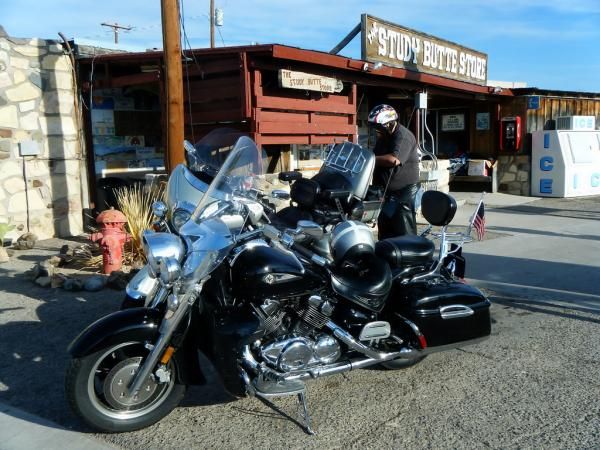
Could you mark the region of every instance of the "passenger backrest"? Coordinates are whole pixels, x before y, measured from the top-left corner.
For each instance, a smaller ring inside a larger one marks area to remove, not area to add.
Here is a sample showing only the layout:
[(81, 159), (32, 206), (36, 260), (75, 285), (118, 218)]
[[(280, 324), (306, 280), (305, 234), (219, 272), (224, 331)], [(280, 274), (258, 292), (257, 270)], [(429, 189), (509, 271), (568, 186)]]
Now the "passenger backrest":
[(446, 226), (451, 222), (455, 215), (457, 208), (456, 201), (450, 195), (437, 191), (427, 191), (422, 195), (421, 206), (421, 212), (425, 219), (431, 224), (435, 226)]
[(316, 201), (317, 197), (321, 191), (319, 183), (311, 179), (302, 178), (292, 183), (290, 191), (290, 196), (293, 201), (297, 203), (299, 207), (306, 208), (312, 208)]

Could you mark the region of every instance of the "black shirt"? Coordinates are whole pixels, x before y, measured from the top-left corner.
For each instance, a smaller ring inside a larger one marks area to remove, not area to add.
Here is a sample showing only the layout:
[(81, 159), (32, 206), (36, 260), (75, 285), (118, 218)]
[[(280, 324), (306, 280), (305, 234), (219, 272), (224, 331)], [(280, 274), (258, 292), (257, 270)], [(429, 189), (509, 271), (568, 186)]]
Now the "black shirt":
[(405, 127), (398, 123), (394, 133), (390, 135), (381, 135), (378, 139), (373, 150), (375, 155), (379, 156), (392, 153), (400, 162), (400, 166), (396, 167), (386, 167), (376, 166), (374, 174), (373, 184), (385, 187), (390, 176), (392, 176), (387, 190), (391, 192), (399, 190), (410, 184), (415, 184), (419, 182), (419, 159), (416, 144), (416, 139), (412, 132)]

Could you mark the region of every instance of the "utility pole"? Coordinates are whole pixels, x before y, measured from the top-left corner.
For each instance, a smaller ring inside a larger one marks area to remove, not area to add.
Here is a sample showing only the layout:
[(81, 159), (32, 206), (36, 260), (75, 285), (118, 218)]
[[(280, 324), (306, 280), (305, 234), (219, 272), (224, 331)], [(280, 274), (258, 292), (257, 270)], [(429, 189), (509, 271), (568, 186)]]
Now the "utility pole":
[(213, 48), (215, 47), (214, 33), (215, 31), (215, 9), (214, 0), (210, 0), (210, 47)]
[(108, 23), (101, 23), (101, 27), (102, 26), (108, 27), (112, 29), (114, 34), (114, 40), (115, 44), (118, 44), (119, 40), (119, 30), (129, 31), (133, 29), (132, 28), (131, 26), (122, 26), (117, 23), (112, 24)]
[(161, 7), (163, 38), (163, 49), (166, 77), (166, 103), (167, 125), (167, 168), (170, 173), (176, 166), (184, 160), (184, 120), (183, 97), (182, 58), (180, 27), (179, 4), (178, 0), (161, 0)]

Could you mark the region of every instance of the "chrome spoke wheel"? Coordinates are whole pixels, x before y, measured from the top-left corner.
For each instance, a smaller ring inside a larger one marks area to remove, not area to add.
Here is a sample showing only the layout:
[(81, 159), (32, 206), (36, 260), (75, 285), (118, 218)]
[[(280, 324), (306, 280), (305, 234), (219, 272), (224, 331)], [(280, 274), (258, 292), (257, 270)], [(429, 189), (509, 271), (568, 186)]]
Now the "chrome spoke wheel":
[(140, 342), (127, 342), (109, 348), (99, 356), (88, 376), (87, 390), (90, 401), (98, 412), (106, 416), (116, 419), (129, 419), (146, 415), (158, 407), (169, 395), (174, 385), (174, 377), (167, 383), (158, 384), (152, 375), (145, 381), (141, 389), (133, 395), (129, 395), (128, 388), (148, 352)]

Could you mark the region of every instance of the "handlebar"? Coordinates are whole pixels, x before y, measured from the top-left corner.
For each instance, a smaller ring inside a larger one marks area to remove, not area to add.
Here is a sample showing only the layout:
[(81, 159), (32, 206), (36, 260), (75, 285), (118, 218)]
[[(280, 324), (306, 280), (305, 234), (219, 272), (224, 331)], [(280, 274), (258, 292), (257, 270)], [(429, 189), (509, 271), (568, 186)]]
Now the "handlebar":
[(263, 235), (273, 242), (281, 246), (285, 249), (291, 249), (308, 260), (320, 266), (324, 267), (330, 265), (331, 261), (317, 254), (300, 244), (294, 241), (293, 237), (288, 234), (280, 232), (279, 230), (271, 225), (265, 225), (262, 229)]

